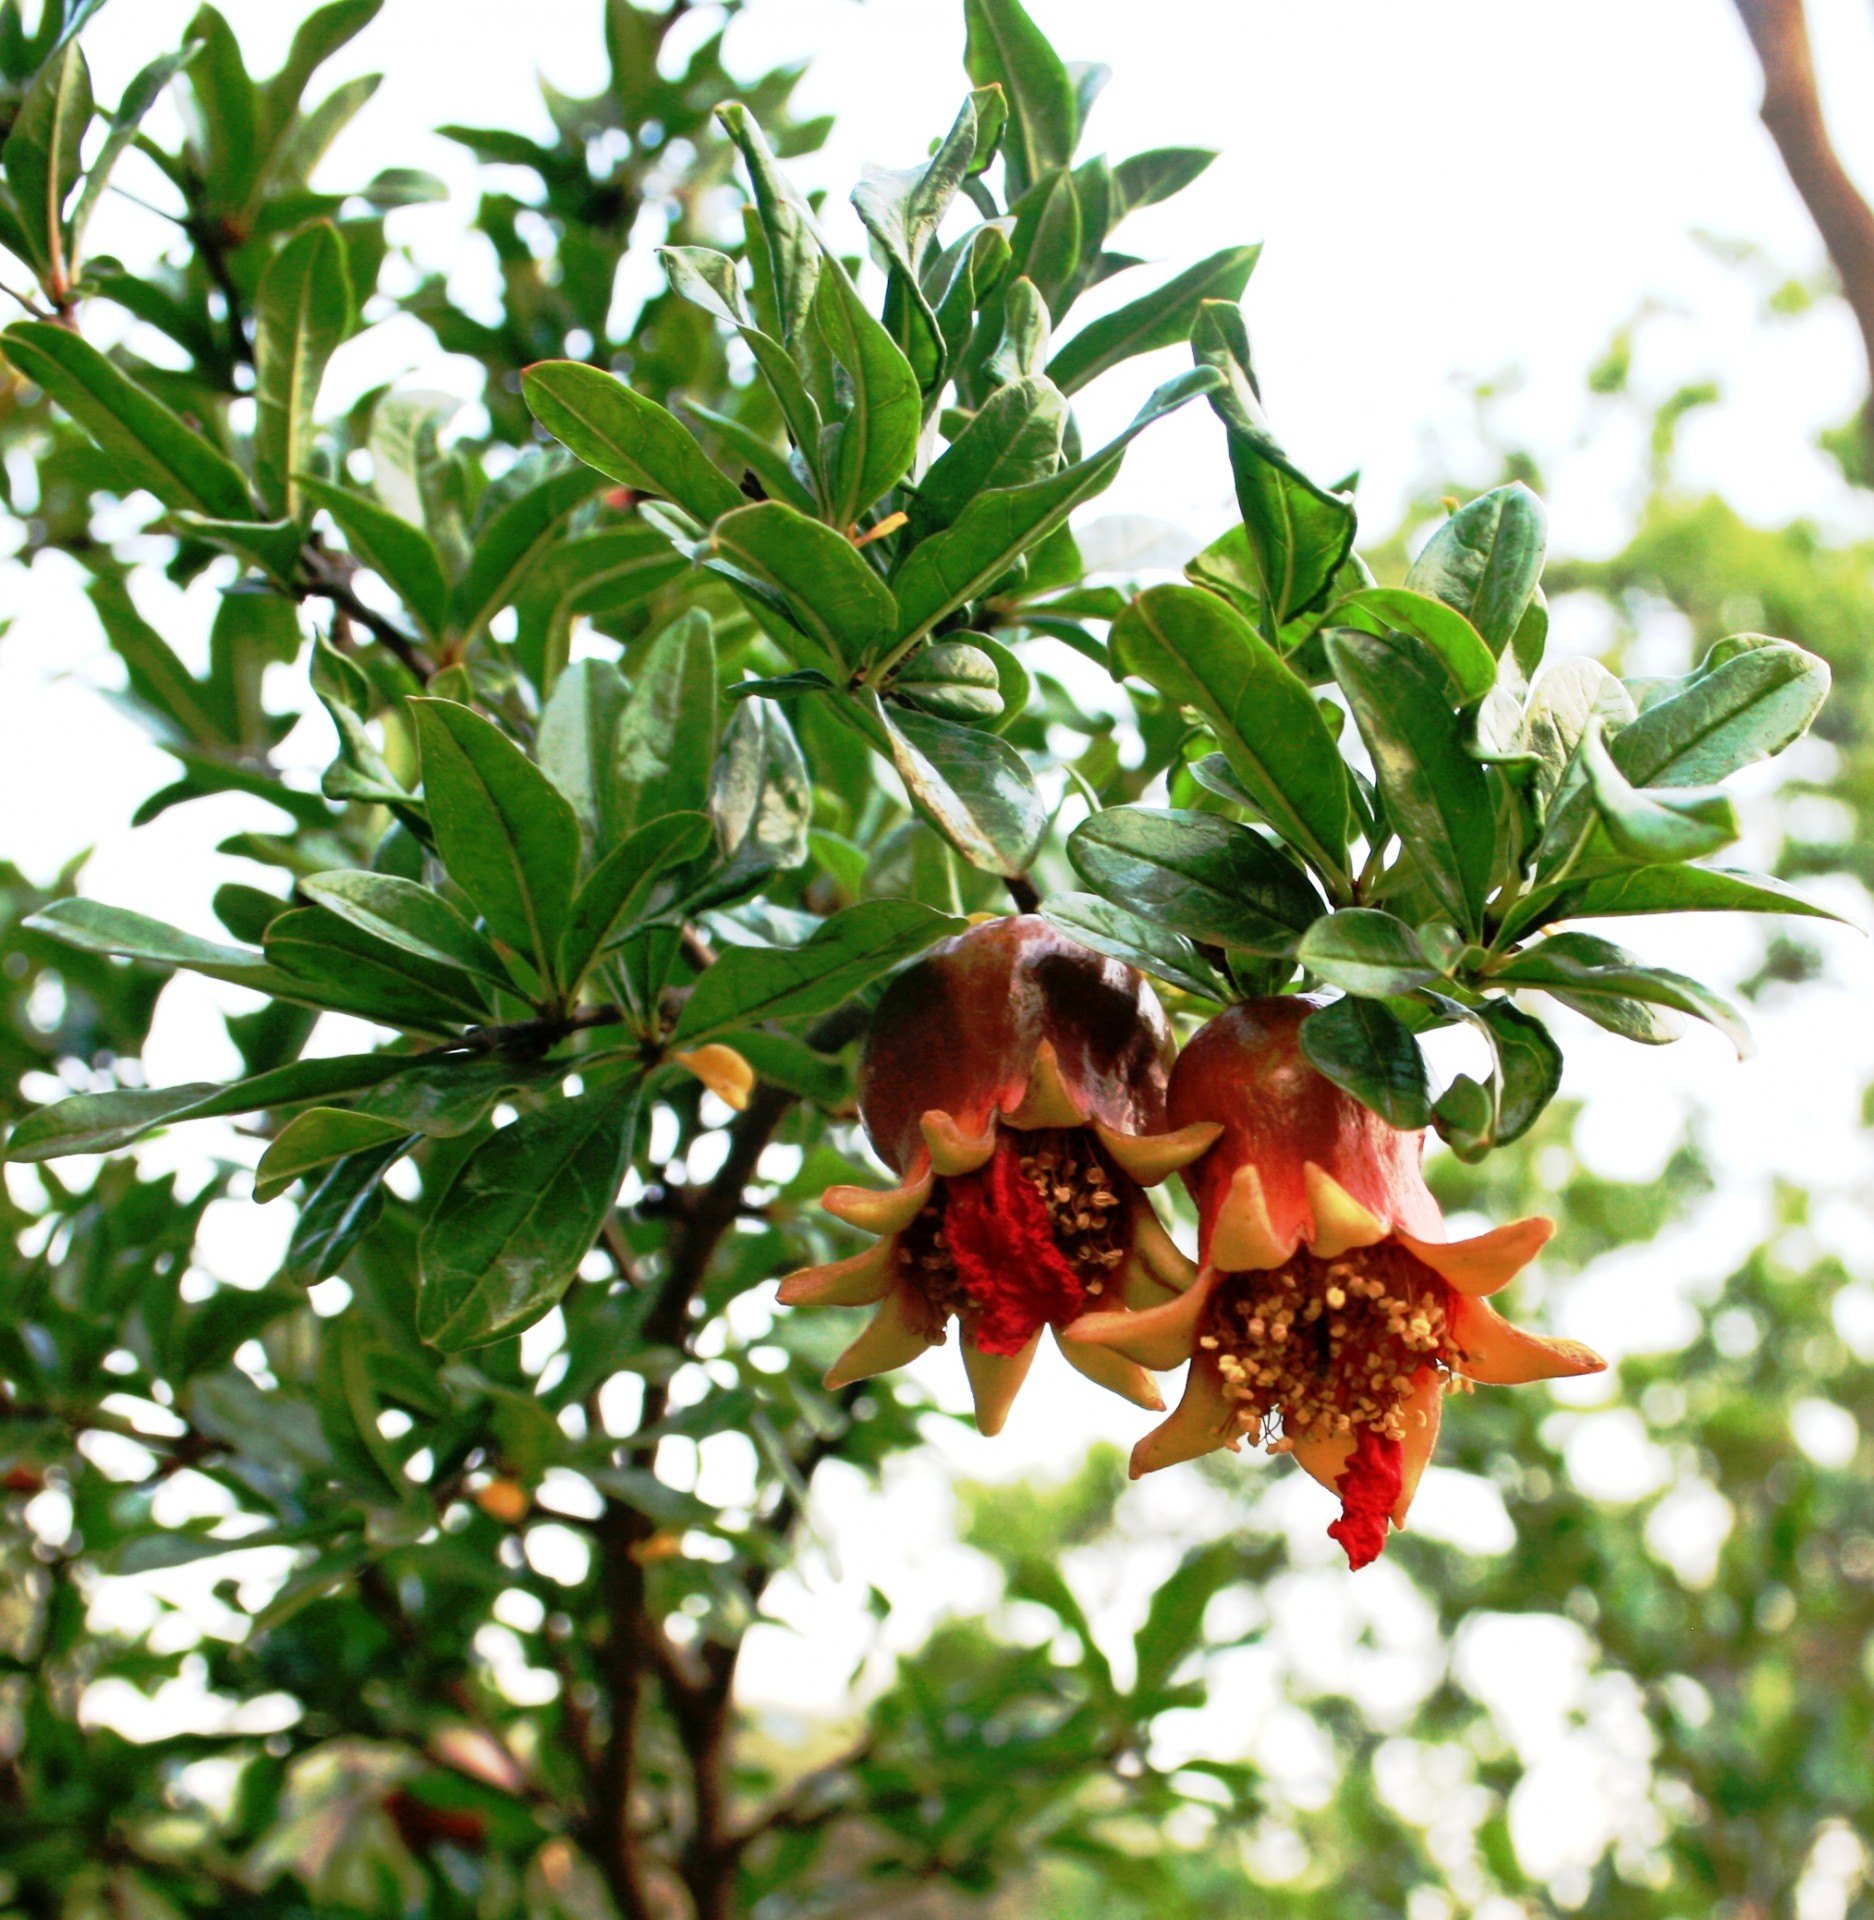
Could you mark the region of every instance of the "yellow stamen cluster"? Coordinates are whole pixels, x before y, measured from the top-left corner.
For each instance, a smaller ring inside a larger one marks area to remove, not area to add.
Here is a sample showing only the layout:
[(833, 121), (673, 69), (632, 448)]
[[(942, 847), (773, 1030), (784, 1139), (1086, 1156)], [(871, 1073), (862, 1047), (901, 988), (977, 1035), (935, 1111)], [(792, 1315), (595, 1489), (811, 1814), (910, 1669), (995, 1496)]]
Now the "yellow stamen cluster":
[(1387, 1241), (1325, 1260), (1301, 1249), (1280, 1269), (1227, 1275), (1211, 1303), (1199, 1346), (1216, 1354), (1227, 1397), (1236, 1402), (1242, 1430), (1257, 1429), (1272, 1452), (1288, 1452), (1299, 1441), (1327, 1441), (1369, 1426), (1395, 1442), (1404, 1439), (1408, 1417), (1406, 1404), (1415, 1372), (1429, 1364), (1451, 1375), (1460, 1356), (1448, 1330), (1448, 1288), (1442, 1279), (1396, 1243)]
[[(1093, 1136), (1084, 1129), (1041, 1129), (1021, 1134), (1019, 1168), (1046, 1208), (1056, 1245), (1094, 1298), (1102, 1294), (1110, 1277), (1125, 1259), (1132, 1228), (1134, 1185), (1125, 1174), (1105, 1168), (1092, 1151)], [(895, 1258), (904, 1277), (912, 1281), (931, 1313), (927, 1332), (941, 1343), (945, 1321), (969, 1301), (943, 1228), (947, 1183), (940, 1179), (913, 1223), (899, 1235)]]

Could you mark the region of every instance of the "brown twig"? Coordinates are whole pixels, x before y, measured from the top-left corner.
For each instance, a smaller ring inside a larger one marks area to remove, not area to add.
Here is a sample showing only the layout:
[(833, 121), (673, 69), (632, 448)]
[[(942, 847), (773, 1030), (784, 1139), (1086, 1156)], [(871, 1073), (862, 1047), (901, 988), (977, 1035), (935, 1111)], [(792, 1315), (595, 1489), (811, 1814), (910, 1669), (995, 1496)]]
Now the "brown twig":
[[(1861, 332), (1874, 388), (1874, 211), (1852, 181), (1833, 145), (1822, 109), (1803, 0), (1734, 0), (1758, 59), (1765, 83), (1760, 115), (1778, 149), (1787, 172), (1815, 222)], [(1874, 459), (1874, 408), (1863, 420)]]
[(333, 565), (332, 557), (316, 544), (309, 541), (304, 558), (305, 576), (295, 590), (297, 599), (323, 598), (350, 620), (363, 627), (384, 646), (424, 685), (435, 670), (413, 641), (391, 621), (365, 604), (358, 596), (343, 573)]

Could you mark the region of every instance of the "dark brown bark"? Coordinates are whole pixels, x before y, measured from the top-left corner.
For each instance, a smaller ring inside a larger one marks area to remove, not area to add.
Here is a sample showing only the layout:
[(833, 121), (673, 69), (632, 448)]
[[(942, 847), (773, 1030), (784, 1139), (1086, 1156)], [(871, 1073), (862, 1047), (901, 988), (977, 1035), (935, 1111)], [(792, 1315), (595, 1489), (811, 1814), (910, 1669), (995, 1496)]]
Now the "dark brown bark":
[[(1874, 391), (1874, 211), (1852, 181), (1833, 146), (1822, 109), (1803, 0), (1734, 0), (1765, 77), (1761, 116), (1778, 149), (1788, 175), (1812, 216), (1860, 329)], [(1863, 425), (1874, 470), (1874, 407), (1864, 411)]]

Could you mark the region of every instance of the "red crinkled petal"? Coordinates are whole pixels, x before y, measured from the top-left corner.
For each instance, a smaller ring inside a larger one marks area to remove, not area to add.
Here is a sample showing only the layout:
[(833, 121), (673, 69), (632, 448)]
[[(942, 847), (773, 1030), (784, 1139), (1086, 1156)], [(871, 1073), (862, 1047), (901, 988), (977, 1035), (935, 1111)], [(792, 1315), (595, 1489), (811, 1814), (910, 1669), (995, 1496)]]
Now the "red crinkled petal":
[(1389, 1520), (1402, 1488), (1403, 1459), (1401, 1442), (1382, 1436), (1375, 1427), (1363, 1427), (1355, 1451), (1336, 1483), (1342, 1499), (1342, 1517), (1327, 1530), (1345, 1549), (1351, 1569), (1356, 1571), (1378, 1558), (1385, 1545)]
[(990, 1161), (978, 1172), (945, 1180), (944, 1234), (959, 1276), (981, 1315), (975, 1335), (977, 1348), (987, 1354), (1018, 1354), (1043, 1324), (1061, 1324), (1078, 1316), (1085, 1304), (1085, 1287), (1056, 1245), (1046, 1205), (1020, 1169), (1017, 1143), (1004, 1133)]

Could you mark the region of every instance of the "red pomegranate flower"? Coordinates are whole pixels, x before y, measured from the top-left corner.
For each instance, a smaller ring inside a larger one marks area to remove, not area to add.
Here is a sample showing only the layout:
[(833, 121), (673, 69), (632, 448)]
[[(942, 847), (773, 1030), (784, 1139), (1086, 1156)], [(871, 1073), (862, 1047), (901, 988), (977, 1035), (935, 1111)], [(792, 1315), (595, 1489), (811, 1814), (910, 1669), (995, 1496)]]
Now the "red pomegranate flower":
[(1089, 1345), (1161, 1370), (1192, 1361), (1181, 1405), (1133, 1451), (1134, 1476), (1252, 1438), (1295, 1459), (1342, 1500), (1342, 1516), (1330, 1529), (1357, 1570), (1381, 1553), (1389, 1524), (1401, 1527), (1436, 1442), (1444, 1394), (1475, 1382), (1510, 1384), (1600, 1371), (1605, 1363), (1583, 1345), (1517, 1330), (1486, 1304), (1553, 1235), (1553, 1222), (1534, 1217), (1453, 1243), (1420, 1171), (1424, 1134), (1396, 1130), (1318, 1073), (1299, 1048), (1299, 1027), (1318, 1002), (1288, 995), (1235, 1006), (1210, 1023), (1184, 1048), (1170, 1082), (1169, 1113), (1177, 1124), (1221, 1123), (1219, 1141), (1183, 1175), (1200, 1209), (1200, 1280), (1177, 1299), (1143, 1314), (1090, 1313), (1067, 1330), (1066, 1346)]
[[(836, 1218), (881, 1236), (857, 1257), (795, 1273), (782, 1283), (780, 1300), (791, 1305), (877, 1305), (872, 1320), (825, 1377), (832, 1388), (894, 1369), (945, 1340), (948, 1320), (956, 1318), (980, 1430), (998, 1432), (1048, 1326), (1057, 1331), (1098, 1305), (1121, 1314), (1161, 1305), (1195, 1280), (1195, 1270), (1164, 1233), (1142, 1191), (1202, 1154), (1222, 1130), (1210, 1123), (1163, 1131), (1172, 1042), (1162, 1008), (1138, 971), (1082, 947), (1036, 916), (991, 919), (941, 944), (892, 983), (873, 1017), (859, 1072), (860, 1114), (876, 1151), (903, 1180), (891, 1191), (834, 1186), (821, 1203)], [(1148, 1373), (1132, 1359), (1086, 1343), (1064, 1349), (1080, 1372), (1154, 1411), (1164, 1406)]]

